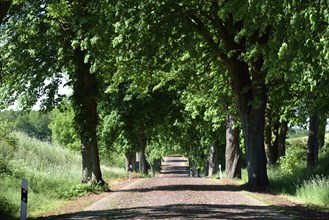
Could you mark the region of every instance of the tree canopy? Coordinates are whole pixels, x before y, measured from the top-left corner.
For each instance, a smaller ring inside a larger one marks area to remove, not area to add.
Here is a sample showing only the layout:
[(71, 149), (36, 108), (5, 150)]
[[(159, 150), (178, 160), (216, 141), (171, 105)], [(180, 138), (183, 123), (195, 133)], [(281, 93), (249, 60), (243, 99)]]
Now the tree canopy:
[[(152, 162), (166, 152), (183, 152), (200, 167), (205, 166), (211, 144), (218, 142), (221, 147), (225, 144), (225, 128), (231, 131), (241, 125), (249, 183), (252, 187), (265, 188), (269, 184), (266, 169), (268, 160), (276, 161), (283, 151), (284, 141), (288, 125), (305, 124), (309, 117), (316, 121), (327, 118), (329, 98), (328, 84), (329, 38), (329, 17), (328, 2), (324, 0), (310, 1), (242, 1), (234, 0), (186, 1), (155, 1), (151, 0), (131, 1), (79, 1), (49, 0), (29, 1), (13, 1), (9, 12), (10, 1), (1, 1), (0, 26), (1, 106), (5, 106), (19, 99), (25, 109), (29, 109), (40, 99), (44, 110), (51, 110), (63, 102), (63, 96), (58, 91), (65, 75), (69, 78), (67, 85), (74, 89), (70, 101), (73, 110), (65, 116), (55, 110), (54, 117), (64, 117), (52, 125), (54, 129), (69, 124), (73, 115), (75, 132), (68, 132), (69, 136), (77, 135), (82, 145), (83, 169), (82, 182), (102, 182), (98, 152), (98, 142), (106, 152), (117, 151), (134, 153), (139, 151)], [(271, 148), (277, 156), (271, 157)], [(232, 122), (238, 115), (238, 122)], [(314, 123), (312, 127), (320, 126)]]

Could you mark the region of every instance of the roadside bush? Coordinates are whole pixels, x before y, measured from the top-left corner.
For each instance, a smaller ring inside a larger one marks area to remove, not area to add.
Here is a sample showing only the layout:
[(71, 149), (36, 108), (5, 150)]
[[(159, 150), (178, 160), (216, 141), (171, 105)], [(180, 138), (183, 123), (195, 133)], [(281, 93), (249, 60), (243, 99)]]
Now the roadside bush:
[(305, 145), (300, 146), (298, 145), (294, 145), (287, 149), (286, 155), (283, 157), (281, 157), (279, 161), (280, 167), (283, 173), (290, 174), (296, 171), (297, 168), (302, 166), (303, 162), (304, 164), (306, 160), (306, 150)]

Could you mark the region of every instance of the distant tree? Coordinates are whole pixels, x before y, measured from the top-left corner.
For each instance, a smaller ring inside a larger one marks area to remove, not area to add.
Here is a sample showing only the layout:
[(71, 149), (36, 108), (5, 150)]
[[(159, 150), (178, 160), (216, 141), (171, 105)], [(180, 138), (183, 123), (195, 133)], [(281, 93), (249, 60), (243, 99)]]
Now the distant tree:
[(79, 140), (79, 136), (76, 130), (75, 131), (74, 118), (74, 111), (72, 107), (68, 104), (67, 103), (64, 107), (63, 105), (59, 108), (57, 108), (52, 111), (52, 119), (50, 124), (49, 125), (50, 130), (51, 128), (52, 134), (52, 141), (61, 145), (68, 147), (69, 149), (76, 150), (80, 150), (81, 148), (80, 142)]
[(0, 120), (2, 121), (6, 121), (12, 123), (13, 127), (13, 129), (27, 133), (29, 136), (37, 138), (41, 140), (47, 141), (51, 141), (51, 137), (52, 135), (51, 130), (47, 127), (50, 123), (52, 117), (52, 113), (42, 113), (38, 111), (25, 112), (21, 111), (7, 110), (9, 111), (0, 112)]

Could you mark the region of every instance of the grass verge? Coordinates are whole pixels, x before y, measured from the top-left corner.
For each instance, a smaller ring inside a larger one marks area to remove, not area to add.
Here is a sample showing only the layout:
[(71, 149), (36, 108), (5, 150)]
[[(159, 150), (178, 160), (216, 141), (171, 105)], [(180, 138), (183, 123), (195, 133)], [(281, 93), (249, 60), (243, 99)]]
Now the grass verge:
[[(33, 217), (60, 207), (68, 200), (76, 198), (90, 192), (103, 191), (104, 189), (99, 186), (95, 186), (86, 184), (79, 184), (81, 171), (81, 157), (78, 153), (62, 147), (39, 141), (22, 133), (9, 133), (7, 139), (2, 138), (0, 141), (0, 155), (3, 159), (0, 165), (0, 219), (17, 219), (19, 214), (21, 187), (21, 181), (23, 177), (29, 181), (28, 210), (28, 217)], [(102, 166), (103, 179), (116, 178), (122, 178), (127, 176), (124, 169)]]

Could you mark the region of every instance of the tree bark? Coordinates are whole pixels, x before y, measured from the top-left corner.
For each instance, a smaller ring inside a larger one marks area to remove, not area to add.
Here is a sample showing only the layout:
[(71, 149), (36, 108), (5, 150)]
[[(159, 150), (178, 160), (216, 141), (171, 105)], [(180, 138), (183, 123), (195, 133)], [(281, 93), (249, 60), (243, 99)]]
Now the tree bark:
[(81, 142), (82, 148), (81, 152), (82, 156), (82, 168), (81, 183), (87, 183), (91, 181), (92, 179), (92, 161), (90, 156), (92, 153), (91, 147), (91, 143), (87, 140), (82, 137), (81, 138)]
[(308, 168), (312, 168), (315, 166), (315, 162), (317, 157), (318, 150), (317, 137), (318, 119), (319, 119), (317, 114), (315, 114), (310, 117), (309, 128), (308, 140), (307, 144), (308, 148), (307, 155), (307, 166)]
[(265, 149), (267, 160), (270, 164), (272, 164), (276, 161), (274, 161), (274, 156), (272, 140), (272, 127), (271, 112), (270, 112), (271, 110), (268, 104), (267, 106), (265, 114), (265, 115), (264, 140)]
[(234, 125), (237, 119), (233, 116), (228, 116), (226, 120), (226, 148), (225, 152), (226, 168), (226, 176), (229, 178), (241, 178), (241, 160), (240, 139), (240, 129)]
[[(248, 172), (248, 186), (258, 189), (266, 188), (269, 182), (266, 170), (267, 161), (266, 158), (264, 144), (264, 131), (265, 117), (266, 95), (266, 88), (264, 82), (263, 75), (261, 74), (262, 58), (255, 63), (254, 63), (250, 74), (248, 65), (242, 61), (238, 61), (238, 58), (232, 60), (232, 58), (227, 61), (233, 83), (233, 90), (236, 95), (238, 109), (243, 131), (246, 149), (246, 157)], [(252, 77), (253, 83), (251, 80)]]
[(285, 156), (286, 148), (286, 139), (288, 128), (288, 122), (286, 121), (284, 121), (280, 123), (279, 131), (278, 144), (278, 158)]
[(103, 185), (105, 183), (103, 179), (102, 180), (102, 175), (100, 167), (100, 162), (98, 146), (97, 140), (93, 142), (92, 149), (92, 175), (92, 183), (97, 184)]
[(138, 153), (139, 159), (139, 172), (146, 175), (147, 173), (147, 167), (146, 162), (145, 149), (140, 149), (142, 150)]
[(156, 172), (160, 172), (161, 168), (161, 159), (157, 159), (153, 161), (154, 162), (150, 164), (151, 172), (153, 176), (154, 174), (155, 176)]
[(209, 157), (209, 167), (208, 176), (212, 176), (218, 172), (218, 141), (214, 141), (210, 148)]
[(139, 154), (139, 172), (144, 174), (147, 175), (148, 171), (147, 167), (147, 163), (145, 154), (145, 150), (146, 148), (147, 142), (145, 134), (142, 134), (141, 137), (141, 148)]
[(75, 121), (78, 132), (80, 135), (82, 147), (82, 173), (81, 182), (84, 183), (91, 181), (94, 183), (100, 184), (104, 183), (101, 172), (98, 148), (97, 135), (98, 116), (97, 109), (97, 103), (96, 99), (97, 95), (96, 76), (90, 73), (90, 64), (84, 62), (85, 52), (80, 49), (75, 49), (74, 58), (76, 65), (76, 75), (73, 79), (73, 101), (75, 113)]
[(318, 132), (317, 140), (318, 142), (318, 149), (321, 150), (325, 143), (325, 136), (326, 130), (327, 120), (326, 116), (321, 115), (323, 116), (319, 117)]
[(276, 163), (278, 159), (279, 143), (279, 133), (280, 123), (278, 119), (272, 126), (272, 133), (274, 137), (274, 139), (272, 143), (271, 150), (271, 154), (272, 154), (270, 159), (272, 160), (270, 161), (268, 161), (270, 165), (271, 163), (272, 165)]

